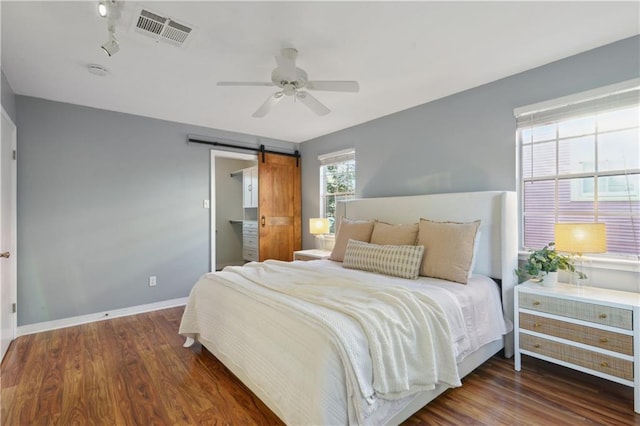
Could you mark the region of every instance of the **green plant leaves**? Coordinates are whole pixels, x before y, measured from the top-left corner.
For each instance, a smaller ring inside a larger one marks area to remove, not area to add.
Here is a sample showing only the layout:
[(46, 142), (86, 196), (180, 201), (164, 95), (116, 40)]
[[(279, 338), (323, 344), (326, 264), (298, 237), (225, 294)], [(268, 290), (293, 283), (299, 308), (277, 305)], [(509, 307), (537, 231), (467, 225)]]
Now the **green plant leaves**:
[(580, 279), (585, 279), (586, 275), (582, 272), (576, 270), (574, 264), (574, 255), (569, 255), (561, 254), (556, 251), (554, 242), (550, 242), (541, 249), (530, 252), (529, 258), (522, 268), (516, 270), (516, 275), (520, 278), (525, 278), (526, 276), (533, 277), (539, 276), (543, 272), (556, 272), (559, 270), (565, 270), (569, 272), (578, 274)]

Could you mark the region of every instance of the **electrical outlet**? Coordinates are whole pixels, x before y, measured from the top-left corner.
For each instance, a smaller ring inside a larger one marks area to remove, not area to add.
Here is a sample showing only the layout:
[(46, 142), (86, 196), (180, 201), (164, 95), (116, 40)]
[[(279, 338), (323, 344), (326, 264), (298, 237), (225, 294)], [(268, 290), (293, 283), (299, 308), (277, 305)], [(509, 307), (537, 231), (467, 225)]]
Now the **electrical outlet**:
[(151, 287), (156, 286), (156, 276), (150, 276), (149, 279), (149, 286)]

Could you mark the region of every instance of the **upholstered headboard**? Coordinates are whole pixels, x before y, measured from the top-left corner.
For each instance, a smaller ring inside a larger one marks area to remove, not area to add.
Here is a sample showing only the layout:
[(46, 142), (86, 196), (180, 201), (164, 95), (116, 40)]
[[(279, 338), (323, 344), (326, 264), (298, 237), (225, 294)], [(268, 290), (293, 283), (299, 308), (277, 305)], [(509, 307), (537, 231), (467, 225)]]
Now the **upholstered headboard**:
[[(517, 235), (517, 200), (515, 192), (501, 191), (484, 191), (480, 192), (452, 193), (411, 196), (357, 199), (337, 203), (336, 218), (346, 217), (354, 219), (374, 219), (397, 224), (415, 223), (421, 218), (439, 221), (469, 222), (481, 219), (480, 229), (481, 233), (479, 249), (473, 272), (500, 279), (502, 283), (502, 300), (505, 314), (513, 321), (513, 289), (517, 282), (514, 271), (517, 267), (518, 252)], [(505, 355), (509, 357), (513, 354), (513, 337), (511, 333), (505, 340)]]

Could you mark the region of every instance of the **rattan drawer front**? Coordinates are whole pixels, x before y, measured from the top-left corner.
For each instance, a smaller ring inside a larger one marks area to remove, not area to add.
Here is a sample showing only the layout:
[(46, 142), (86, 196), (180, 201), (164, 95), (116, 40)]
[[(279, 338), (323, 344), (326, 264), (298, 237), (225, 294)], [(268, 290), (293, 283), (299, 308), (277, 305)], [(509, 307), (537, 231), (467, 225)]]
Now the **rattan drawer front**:
[(600, 348), (628, 355), (633, 355), (633, 336), (598, 329), (594, 328), (524, 313), (519, 313), (520, 328), (573, 341)]
[(549, 313), (596, 323), (631, 330), (632, 328), (632, 311), (630, 310), (594, 304), (539, 295), (523, 292), (519, 292), (519, 301), (520, 307), (532, 310)]
[(595, 352), (571, 346), (526, 334), (520, 333), (520, 349), (529, 351), (567, 362), (597, 371), (628, 380), (633, 380), (633, 362), (609, 356)]

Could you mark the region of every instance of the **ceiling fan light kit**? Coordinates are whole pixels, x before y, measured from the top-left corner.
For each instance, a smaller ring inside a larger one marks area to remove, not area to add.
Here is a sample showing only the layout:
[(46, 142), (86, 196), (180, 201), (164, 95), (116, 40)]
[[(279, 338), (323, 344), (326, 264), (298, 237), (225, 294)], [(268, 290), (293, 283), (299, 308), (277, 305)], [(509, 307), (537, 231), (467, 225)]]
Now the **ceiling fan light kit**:
[(275, 86), (283, 89), (271, 95), (254, 113), (252, 117), (263, 117), (285, 96), (290, 96), (299, 100), (312, 111), (320, 116), (328, 114), (330, 110), (318, 100), (308, 92), (301, 89), (312, 90), (357, 93), (359, 89), (358, 81), (309, 81), (307, 72), (295, 66), (298, 52), (295, 48), (285, 48), (281, 50), (281, 55), (275, 57), (277, 67), (271, 72), (271, 82), (252, 82), (226, 81), (218, 82), (217, 86)]

